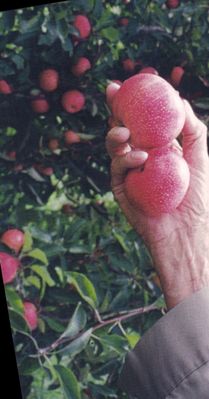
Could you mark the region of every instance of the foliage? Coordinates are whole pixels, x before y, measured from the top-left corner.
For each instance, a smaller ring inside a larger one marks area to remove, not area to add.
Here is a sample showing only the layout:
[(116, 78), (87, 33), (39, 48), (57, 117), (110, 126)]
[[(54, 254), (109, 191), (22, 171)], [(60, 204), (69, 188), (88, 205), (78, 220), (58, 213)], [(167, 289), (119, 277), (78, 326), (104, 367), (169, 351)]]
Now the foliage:
[[(12, 94), (0, 94), (0, 172), (2, 181), (0, 199), (1, 232), (12, 226), (24, 230), (26, 234), (25, 244), (20, 254), (21, 266), (14, 282), (5, 286), (23, 396), (27, 399), (47, 398), (60, 399), (88, 399), (127, 398), (126, 394), (118, 388), (117, 381), (126, 353), (133, 347), (143, 334), (161, 315), (162, 301), (150, 307), (162, 294), (153, 276), (152, 260), (143, 242), (132, 230), (125, 220), (111, 194), (109, 171), (110, 162), (105, 149), (105, 140), (110, 112), (105, 101), (105, 88), (111, 79), (124, 79), (139, 71), (142, 66), (153, 66), (167, 79), (173, 66), (182, 65), (185, 71), (179, 90), (182, 95), (189, 99), (204, 121), (208, 121), (207, 112), (209, 108), (208, 37), (208, 0), (192, 1), (182, 1), (179, 7), (173, 10), (167, 8), (164, 0), (129, 1), (74, 0), (58, 3), (5, 12), (0, 14), (0, 77), (8, 82), (13, 88)], [(43, 93), (50, 105), (49, 112), (37, 115), (32, 109), (31, 102), (39, 94), (39, 73), (46, 68), (56, 69), (60, 77), (59, 88), (53, 92)], [(86, 96), (86, 105), (79, 113), (69, 114), (61, 107), (61, 97), (64, 92), (73, 89), (79, 89)], [(75, 38), (78, 33), (72, 24), (75, 14), (87, 14), (92, 26), (92, 32), (88, 39), (76, 42)], [(23, 300), (32, 301), (38, 309), (39, 325), (32, 333), (28, 328), (23, 317)], [(82, 77), (75, 77), (71, 71), (72, 66), (81, 55), (90, 59), (92, 67)], [(66, 146), (63, 133), (69, 129), (79, 133), (82, 140), (78, 143)], [(128, 58), (136, 62), (133, 72), (124, 71), (122, 61)], [(53, 151), (48, 148), (48, 143), (51, 138), (59, 139), (59, 148)], [(53, 173), (49, 176), (42, 174), (43, 167), (51, 167)], [(121, 25), (121, 17), (128, 18), (128, 25)], [(2, 243), (0, 250), (11, 253)], [(140, 314), (142, 306), (145, 312)]]

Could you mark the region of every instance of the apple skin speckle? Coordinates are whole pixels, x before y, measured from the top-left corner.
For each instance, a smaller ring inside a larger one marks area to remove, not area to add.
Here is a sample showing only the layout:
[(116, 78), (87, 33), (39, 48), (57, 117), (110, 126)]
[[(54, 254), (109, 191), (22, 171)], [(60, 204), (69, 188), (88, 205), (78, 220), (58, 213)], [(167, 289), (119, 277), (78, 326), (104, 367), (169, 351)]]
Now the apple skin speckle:
[(182, 100), (177, 92), (169, 83), (159, 76), (151, 74), (142, 73), (133, 76), (125, 81), (115, 95), (112, 101), (112, 107), (114, 118), (129, 129), (131, 133), (131, 143), (133, 147), (147, 149), (166, 145), (179, 135), (184, 125), (185, 119), (185, 112)]

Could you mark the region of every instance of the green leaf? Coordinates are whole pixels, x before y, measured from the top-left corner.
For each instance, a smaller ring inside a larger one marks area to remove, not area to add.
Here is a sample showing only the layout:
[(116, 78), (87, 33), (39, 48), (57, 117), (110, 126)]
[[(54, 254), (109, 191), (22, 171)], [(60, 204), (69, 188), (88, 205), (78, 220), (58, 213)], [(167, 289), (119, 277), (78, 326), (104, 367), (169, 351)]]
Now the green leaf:
[(24, 253), (30, 251), (32, 249), (33, 241), (32, 237), (29, 231), (25, 231), (24, 236), (24, 244), (22, 249), (22, 253), (23, 251)]
[(54, 367), (57, 373), (58, 378), (63, 391), (64, 396), (63, 399), (80, 399), (81, 397), (80, 390), (77, 379), (76, 378), (73, 372), (69, 369), (63, 366), (59, 365), (58, 365)]
[(24, 280), (28, 283), (30, 284), (28, 285), (32, 285), (34, 286), (38, 289), (42, 288), (41, 287), (41, 280), (36, 276), (29, 276)]
[(209, 97), (204, 97), (206, 98), (196, 100), (194, 103), (197, 108), (205, 110), (209, 110)]
[(64, 329), (64, 326), (63, 325), (59, 323), (55, 320), (51, 318), (44, 316), (44, 319), (52, 330), (58, 332), (58, 333), (62, 333)]
[(48, 260), (44, 252), (38, 248), (37, 248), (35, 249), (34, 249), (29, 252), (28, 251), (28, 256), (29, 256), (38, 260), (39, 260), (46, 265), (48, 265)]
[(63, 338), (66, 337), (70, 338), (75, 336), (85, 327), (87, 319), (86, 313), (82, 307), (82, 304), (80, 303), (79, 302), (68, 325), (61, 337)]
[(67, 278), (68, 282), (74, 286), (77, 290), (80, 295), (88, 304), (94, 308), (96, 308), (97, 304), (97, 297), (95, 289), (91, 281), (83, 274), (76, 272), (67, 272)]
[(40, 365), (38, 359), (37, 359), (28, 358), (24, 359), (18, 367), (18, 372), (19, 370), (20, 375), (29, 375), (33, 374), (36, 370), (40, 368)]
[(11, 307), (19, 313), (23, 313), (23, 304), (22, 300), (19, 295), (15, 292), (13, 287), (7, 286), (6, 285), (5, 290), (6, 298)]
[(71, 359), (71, 360), (78, 354), (85, 349), (88, 343), (92, 333), (93, 329), (91, 328), (90, 328), (79, 337), (74, 340), (69, 344), (63, 348), (57, 351), (57, 353), (61, 353), (66, 355), (70, 357)]
[(38, 265), (33, 265), (32, 264), (31, 269), (37, 273), (48, 286), (53, 287), (55, 284), (54, 280), (51, 277), (48, 271), (45, 267)]
[(133, 331), (133, 332), (130, 333), (126, 335), (127, 341), (128, 339), (129, 344), (131, 347), (132, 348), (136, 347), (135, 346), (138, 342), (140, 338), (140, 334), (137, 334), (139, 333)]
[(124, 240), (123, 236), (114, 230), (113, 231), (113, 235), (114, 237), (118, 242), (126, 253), (129, 253), (129, 250)]
[(112, 27), (109, 27), (101, 30), (101, 35), (108, 40), (112, 42), (114, 41), (118, 41), (119, 39), (119, 31), (116, 29)]
[(24, 320), (23, 316), (22, 316), (17, 312), (15, 310), (9, 309), (9, 317), (12, 329), (25, 332), (28, 332), (28, 327), (25, 320)]

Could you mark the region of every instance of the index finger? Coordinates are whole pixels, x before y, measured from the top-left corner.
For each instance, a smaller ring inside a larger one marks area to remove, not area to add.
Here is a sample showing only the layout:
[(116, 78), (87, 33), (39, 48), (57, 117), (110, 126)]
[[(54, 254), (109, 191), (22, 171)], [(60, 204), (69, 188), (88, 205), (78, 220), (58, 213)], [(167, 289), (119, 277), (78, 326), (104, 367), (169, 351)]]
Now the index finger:
[(131, 148), (128, 142), (130, 136), (130, 132), (127, 128), (123, 127), (113, 127), (108, 133), (106, 139), (106, 148), (111, 158), (112, 158), (117, 155), (123, 155), (131, 150)]

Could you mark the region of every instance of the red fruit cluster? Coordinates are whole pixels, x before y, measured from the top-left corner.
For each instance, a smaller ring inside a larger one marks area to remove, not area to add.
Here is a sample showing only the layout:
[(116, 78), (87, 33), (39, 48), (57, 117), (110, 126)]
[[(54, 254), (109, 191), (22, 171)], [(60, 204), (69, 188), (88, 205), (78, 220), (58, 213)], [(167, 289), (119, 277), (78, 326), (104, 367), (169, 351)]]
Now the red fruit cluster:
[(185, 112), (184, 105), (178, 94), (170, 84), (160, 77), (154, 74), (148, 73), (140, 73), (126, 80), (121, 87), (115, 84), (107, 87), (107, 91), (108, 103), (112, 108), (114, 120), (130, 129), (130, 144), (136, 148), (144, 148), (148, 153), (148, 158), (142, 167), (135, 169), (129, 171), (125, 179), (124, 187), (127, 198), (132, 205), (143, 213), (149, 216), (159, 216), (164, 213), (170, 213), (180, 205), (187, 191), (189, 184), (190, 175), (188, 166), (182, 155), (173, 149), (172, 142), (181, 132), (185, 121)]
[[(85, 103), (85, 98), (83, 94), (78, 90), (70, 90), (62, 95), (61, 103), (65, 111), (71, 113), (75, 113), (80, 111), (84, 107)], [(39, 87), (44, 91), (48, 93), (54, 92), (58, 88), (60, 80), (59, 73), (55, 69), (51, 68), (45, 68), (39, 75)], [(74, 28), (78, 31), (79, 35), (73, 38), (76, 40), (83, 40), (88, 38), (91, 32), (91, 24), (87, 16), (79, 14), (75, 16), (73, 24)], [(36, 113), (40, 114), (47, 113), (50, 108), (49, 102), (42, 93), (36, 90), (38, 89), (33, 89), (31, 92), (31, 96), (33, 96), (31, 103), (32, 110)], [(84, 57), (80, 57), (77, 61), (75, 65), (72, 66), (71, 71), (76, 77), (82, 76), (84, 74), (91, 68), (91, 63), (88, 58)], [(3, 79), (0, 83), (0, 92), (8, 93), (12, 91), (9, 86)]]

